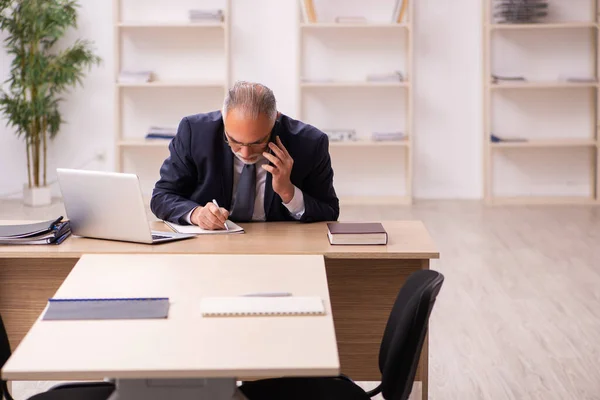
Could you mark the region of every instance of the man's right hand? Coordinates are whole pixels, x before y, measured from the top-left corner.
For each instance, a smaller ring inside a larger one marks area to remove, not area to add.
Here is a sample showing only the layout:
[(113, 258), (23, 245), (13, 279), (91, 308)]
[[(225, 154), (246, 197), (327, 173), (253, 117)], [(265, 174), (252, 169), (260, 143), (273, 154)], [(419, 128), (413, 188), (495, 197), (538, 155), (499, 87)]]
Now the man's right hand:
[(229, 216), (229, 212), (226, 209), (217, 207), (214, 203), (210, 202), (203, 207), (199, 205), (192, 213), (190, 219), (193, 224), (203, 228), (201, 229), (214, 230), (225, 229), (225, 222)]

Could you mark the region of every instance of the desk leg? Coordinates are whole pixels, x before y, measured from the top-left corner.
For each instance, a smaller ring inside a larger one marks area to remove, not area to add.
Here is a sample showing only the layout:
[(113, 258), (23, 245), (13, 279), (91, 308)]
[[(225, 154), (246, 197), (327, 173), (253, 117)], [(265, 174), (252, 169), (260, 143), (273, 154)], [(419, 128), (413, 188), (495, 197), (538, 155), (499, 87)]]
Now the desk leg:
[[(378, 364), (379, 351), (382, 337), (391, 309), (400, 289), (410, 275), (419, 270), (429, 268), (429, 260), (367, 259), (338, 259), (326, 258), (325, 262), (341, 366), (341, 372), (348, 375), (356, 381), (381, 381), (381, 375)], [(428, 353), (428, 340), (426, 337), (415, 379), (422, 382), (423, 399), (427, 399), (428, 367), (427, 357)]]
[(22, 339), (42, 312), (49, 298), (53, 296), (78, 260), (75, 258), (69, 259), (17, 258), (2, 258), (0, 262), (0, 313), (4, 321), (12, 348), (16, 348)]
[(116, 382), (116, 389), (108, 400), (162, 400), (166, 399), (173, 400), (232, 400), (237, 391), (236, 379), (226, 378), (220, 378), (216, 379), (118, 379)]

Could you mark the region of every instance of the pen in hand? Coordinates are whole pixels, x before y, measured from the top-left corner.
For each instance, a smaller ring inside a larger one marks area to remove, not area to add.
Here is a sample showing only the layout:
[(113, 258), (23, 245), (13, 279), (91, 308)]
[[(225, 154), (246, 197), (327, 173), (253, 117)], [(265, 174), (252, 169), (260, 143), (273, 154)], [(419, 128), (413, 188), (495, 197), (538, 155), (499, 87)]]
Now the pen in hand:
[[(220, 209), (220, 207), (217, 202), (215, 198), (214, 200), (213, 198), (212, 203), (215, 205)], [(227, 224), (227, 223), (225, 220), (224, 226), (227, 231), (229, 230)]]

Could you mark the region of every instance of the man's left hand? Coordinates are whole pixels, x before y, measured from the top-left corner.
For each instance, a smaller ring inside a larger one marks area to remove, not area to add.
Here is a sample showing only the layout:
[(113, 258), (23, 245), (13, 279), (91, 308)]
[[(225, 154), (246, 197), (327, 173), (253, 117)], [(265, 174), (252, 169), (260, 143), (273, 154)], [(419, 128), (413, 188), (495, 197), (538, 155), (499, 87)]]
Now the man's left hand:
[(291, 182), (290, 177), (291, 172), (294, 161), (283, 145), (278, 135), (276, 138), (276, 143), (270, 141), (268, 145), (273, 153), (263, 152), (263, 156), (269, 160), (274, 165), (264, 165), (261, 167), (272, 174), (272, 186), (275, 193), (277, 193), (285, 204), (289, 203), (293, 199), (294, 193), (294, 186)]

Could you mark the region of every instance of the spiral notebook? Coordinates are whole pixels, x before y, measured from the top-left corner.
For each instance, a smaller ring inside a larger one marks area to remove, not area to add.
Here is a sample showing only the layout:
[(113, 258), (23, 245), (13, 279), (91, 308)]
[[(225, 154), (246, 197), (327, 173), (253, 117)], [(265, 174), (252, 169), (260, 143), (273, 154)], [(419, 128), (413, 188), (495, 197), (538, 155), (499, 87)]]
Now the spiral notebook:
[(280, 316), (303, 315), (325, 315), (325, 309), (321, 297), (241, 297), (206, 297), (201, 300), (200, 307), (203, 316)]

